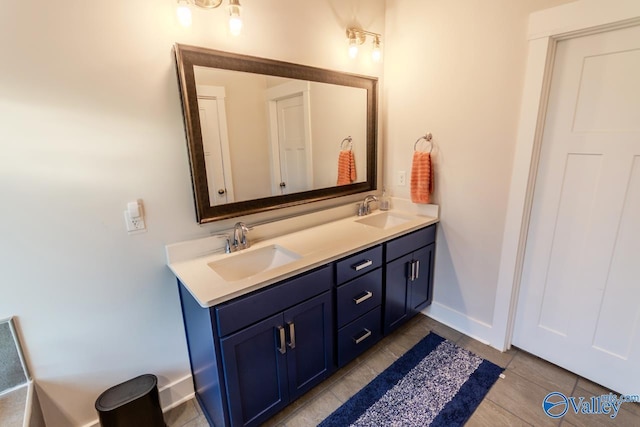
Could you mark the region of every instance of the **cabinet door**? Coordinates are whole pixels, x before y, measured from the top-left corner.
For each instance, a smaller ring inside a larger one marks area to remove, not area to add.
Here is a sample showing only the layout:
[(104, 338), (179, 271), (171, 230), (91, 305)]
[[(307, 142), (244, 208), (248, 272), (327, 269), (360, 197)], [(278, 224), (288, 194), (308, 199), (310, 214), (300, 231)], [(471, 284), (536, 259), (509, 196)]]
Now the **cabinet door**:
[(332, 301), (331, 292), (326, 292), (284, 312), (285, 326), (287, 330), (287, 361), (290, 399), (293, 400), (327, 377), (333, 367), (333, 348), (331, 311)]
[(282, 312), (220, 340), (223, 359), (231, 426), (256, 425), (287, 405), (289, 401), (287, 382), (287, 375), (285, 345), (280, 336), (284, 339), (285, 326)]
[(409, 288), (409, 317), (417, 313), (431, 303), (432, 295), (432, 273), (435, 244), (432, 244), (413, 252), (413, 261), (415, 265), (415, 276), (414, 280), (409, 280), (408, 284)]
[(388, 263), (386, 267), (385, 282), (384, 332), (385, 335), (400, 326), (409, 316), (409, 297), (407, 291), (410, 265), (413, 260), (412, 254), (408, 254)]

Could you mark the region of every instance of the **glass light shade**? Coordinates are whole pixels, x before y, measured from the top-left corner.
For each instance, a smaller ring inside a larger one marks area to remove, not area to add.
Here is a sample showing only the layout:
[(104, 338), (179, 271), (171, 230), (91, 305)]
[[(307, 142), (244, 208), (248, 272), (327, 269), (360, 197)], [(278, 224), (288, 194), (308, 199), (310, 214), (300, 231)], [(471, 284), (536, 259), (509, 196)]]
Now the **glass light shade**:
[(372, 58), (374, 62), (378, 62), (381, 60), (382, 54), (379, 44), (377, 45), (374, 44), (374, 46), (372, 52)]
[(356, 58), (358, 54), (358, 47), (357, 42), (355, 38), (349, 40), (349, 42), (348, 53), (351, 58)]
[(229, 28), (232, 35), (236, 36), (240, 34), (241, 33), (242, 25), (242, 19), (238, 16), (231, 16), (229, 20)]
[(237, 36), (240, 34), (243, 25), (241, 16), (240, 15), (240, 6), (233, 4), (229, 6), (230, 19), (229, 17), (229, 28), (232, 35)]
[(179, 23), (184, 27), (189, 27), (192, 22), (192, 15), (187, 1), (183, 0), (179, 0), (177, 8), (177, 15)]

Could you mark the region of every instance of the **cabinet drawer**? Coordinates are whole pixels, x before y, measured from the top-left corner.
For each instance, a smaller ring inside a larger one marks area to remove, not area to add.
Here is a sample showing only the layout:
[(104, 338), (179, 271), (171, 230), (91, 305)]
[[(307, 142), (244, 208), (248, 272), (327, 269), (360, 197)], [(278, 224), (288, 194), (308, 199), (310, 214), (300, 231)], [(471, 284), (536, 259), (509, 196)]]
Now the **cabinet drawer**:
[(435, 242), (436, 226), (434, 223), (433, 225), (398, 238), (386, 243), (386, 261), (388, 262), (399, 257)]
[(277, 285), (228, 302), (215, 307), (215, 313), (220, 337), (227, 335), (292, 306), (331, 289), (333, 285), (331, 264), (314, 271), (301, 275)]
[(338, 366), (342, 367), (363, 352), (378, 342), (381, 337), (381, 307), (378, 306), (355, 321), (349, 324), (338, 331)]
[(377, 246), (367, 250), (351, 256), (337, 262), (336, 267), (337, 283), (340, 284), (348, 281), (356, 277), (369, 272), (382, 265), (382, 246)]
[(339, 328), (343, 326), (382, 303), (382, 269), (377, 269), (341, 286), (337, 290), (337, 320)]

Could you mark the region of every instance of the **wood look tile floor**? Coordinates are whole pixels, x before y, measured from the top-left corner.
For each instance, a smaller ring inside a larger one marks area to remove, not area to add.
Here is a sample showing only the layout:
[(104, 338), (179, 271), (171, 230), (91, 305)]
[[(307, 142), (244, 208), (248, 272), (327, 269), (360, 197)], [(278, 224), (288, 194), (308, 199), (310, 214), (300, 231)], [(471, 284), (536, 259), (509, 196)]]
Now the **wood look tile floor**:
[[(396, 332), (384, 339), (358, 358), (339, 370), (330, 377), (266, 422), (264, 426), (281, 427), (315, 426), (368, 383), (431, 331), (504, 368), (505, 378), (498, 379), (465, 426), (473, 427), (520, 426), (640, 426), (640, 404), (623, 403), (616, 418), (612, 419), (605, 415), (574, 415), (571, 410), (563, 418), (554, 420), (542, 411), (542, 400), (549, 392), (558, 391), (566, 395), (587, 398), (610, 393), (600, 386), (528, 353), (514, 348), (502, 353), (423, 315), (418, 315)], [(196, 400), (193, 399), (165, 413), (165, 421), (169, 427), (204, 427), (208, 424)]]

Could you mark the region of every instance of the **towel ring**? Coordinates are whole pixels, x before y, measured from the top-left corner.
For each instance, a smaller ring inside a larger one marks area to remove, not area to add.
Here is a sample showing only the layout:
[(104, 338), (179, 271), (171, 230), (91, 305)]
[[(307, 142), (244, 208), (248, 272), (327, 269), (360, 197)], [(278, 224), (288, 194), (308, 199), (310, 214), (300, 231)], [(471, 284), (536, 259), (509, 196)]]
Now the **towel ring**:
[(430, 154), (432, 152), (433, 148), (432, 134), (429, 132), (417, 139), (415, 143), (414, 144), (414, 152), (417, 151), (417, 143), (424, 139), (426, 141), (430, 143), (430, 147), (429, 152)]
[(347, 137), (341, 141), (340, 145), (340, 149), (343, 150), (345, 149), (344, 146), (345, 141), (347, 141), (349, 150), (351, 151), (352, 147), (352, 138), (353, 137), (349, 136)]

